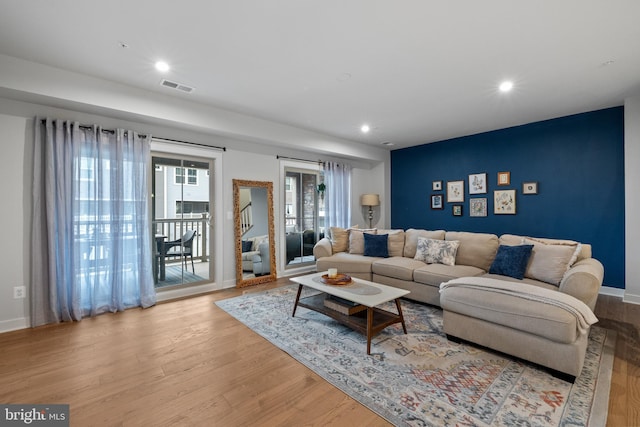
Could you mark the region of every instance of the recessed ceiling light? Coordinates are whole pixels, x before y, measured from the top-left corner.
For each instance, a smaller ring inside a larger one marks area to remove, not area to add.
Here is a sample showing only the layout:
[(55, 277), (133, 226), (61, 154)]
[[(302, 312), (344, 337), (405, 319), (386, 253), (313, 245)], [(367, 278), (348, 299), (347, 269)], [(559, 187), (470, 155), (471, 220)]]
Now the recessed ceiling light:
[(363, 124), (360, 129), (361, 129), (361, 132), (366, 134), (367, 133), (370, 131), (370, 126), (366, 124)]
[(499, 90), (502, 92), (508, 92), (512, 90), (513, 86), (513, 82), (509, 81), (503, 81), (499, 86)]
[(170, 67), (169, 66), (166, 62), (162, 61), (158, 61), (155, 63), (155, 67), (158, 71), (162, 72), (166, 72), (169, 71)]
[(389, 146), (393, 146), (394, 144), (393, 142), (387, 141), (386, 142), (382, 142), (382, 145)]

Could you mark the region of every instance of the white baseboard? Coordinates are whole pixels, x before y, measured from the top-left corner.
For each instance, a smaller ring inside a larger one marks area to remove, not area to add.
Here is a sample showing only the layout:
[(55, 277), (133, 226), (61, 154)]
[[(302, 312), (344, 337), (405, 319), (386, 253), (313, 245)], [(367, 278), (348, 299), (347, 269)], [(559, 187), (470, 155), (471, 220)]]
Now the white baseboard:
[(235, 280), (233, 281), (228, 281), (221, 285), (215, 283), (211, 283), (193, 286), (186, 286), (179, 288), (162, 290), (164, 289), (158, 289), (156, 294), (157, 302), (161, 302), (208, 293), (217, 290), (234, 287), (235, 285)]
[(12, 319), (0, 321), (0, 333), (8, 332), (17, 330), (21, 329), (25, 329), (30, 327), (30, 322), (28, 318), (18, 318), (16, 319)]
[(625, 292), (623, 299), (623, 302), (627, 303), (636, 304), (640, 305), (640, 295), (635, 295)]
[(599, 294), (607, 295), (612, 296), (623, 298), (625, 294), (625, 290), (623, 289), (605, 286), (602, 286), (600, 289)]
[(602, 286), (600, 290), (599, 294), (612, 296), (616, 297), (621, 298), (624, 303), (636, 304), (640, 304), (640, 295), (635, 295), (631, 294), (624, 289)]

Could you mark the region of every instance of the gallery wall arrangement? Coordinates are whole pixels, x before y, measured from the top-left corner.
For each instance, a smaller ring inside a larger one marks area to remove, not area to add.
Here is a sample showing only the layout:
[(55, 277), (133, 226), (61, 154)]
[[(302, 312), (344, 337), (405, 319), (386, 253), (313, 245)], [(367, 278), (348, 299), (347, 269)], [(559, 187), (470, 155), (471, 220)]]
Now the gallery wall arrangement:
[(396, 228), (420, 228), (493, 233), (499, 235), (506, 233), (574, 240), (591, 244), (594, 256), (603, 262), (605, 269), (604, 286), (624, 288), (624, 107), (614, 107), (515, 127), (391, 151), (391, 227)]

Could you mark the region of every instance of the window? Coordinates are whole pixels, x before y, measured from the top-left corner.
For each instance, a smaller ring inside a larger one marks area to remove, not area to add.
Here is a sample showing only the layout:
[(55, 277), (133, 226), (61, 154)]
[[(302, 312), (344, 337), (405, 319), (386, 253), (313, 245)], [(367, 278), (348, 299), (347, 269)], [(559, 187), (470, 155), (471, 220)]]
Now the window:
[[(182, 168), (178, 167), (180, 168), (175, 168), (175, 184), (180, 185), (184, 184), (191, 185), (198, 185), (198, 170), (193, 168)], [(185, 178), (185, 169), (186, 171), (186, 181)]]
[(314, 264), (315, 260), (313, 256), (313, 246), (320, 239), (325, 220), (319, 215), (324, 214), (323, 201), (318, 192), (317, 187), (320, 177), (319, 171), (310, 169), (285, 167), (284, 171), (285, 197), (284, 205), (286, 241), (286, 268), (291, 268)]
[(209, 202), (197, 201), (182, 201), (178, 200), (180, 201), (176, 201), (176, 214), (200, 214), (209, 212)]

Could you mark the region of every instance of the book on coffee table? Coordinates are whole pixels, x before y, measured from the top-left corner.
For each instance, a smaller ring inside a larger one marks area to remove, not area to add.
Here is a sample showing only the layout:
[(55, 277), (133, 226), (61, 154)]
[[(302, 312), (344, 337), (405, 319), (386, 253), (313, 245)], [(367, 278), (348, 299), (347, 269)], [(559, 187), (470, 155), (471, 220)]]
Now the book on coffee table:
[(325, 308), (326, 307), (346, 315), (351, 315), (357, 313), (366, 309), (366, 306), (357, 303), (341, 298), (333, 296), (327, 296), (324, 301)]

